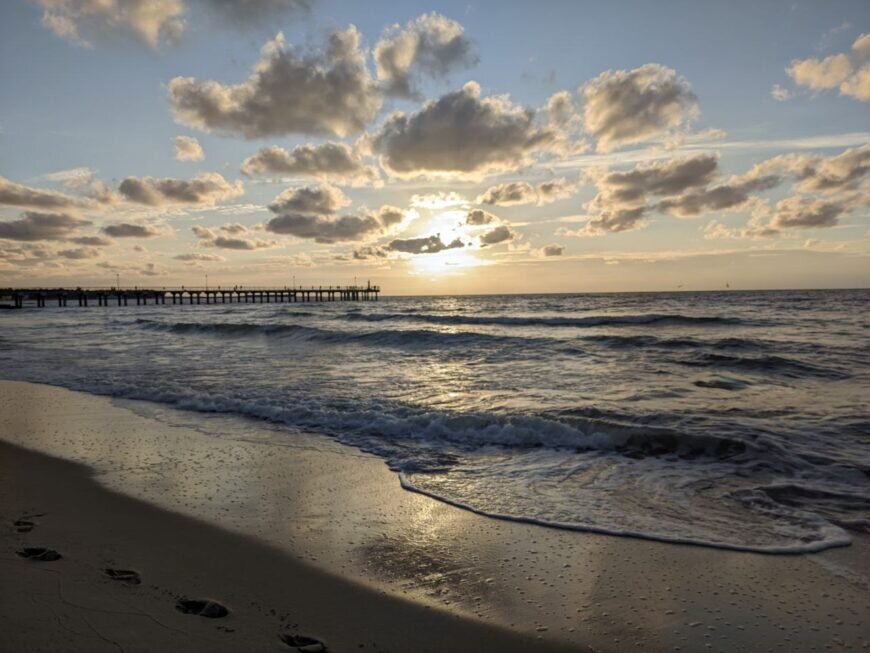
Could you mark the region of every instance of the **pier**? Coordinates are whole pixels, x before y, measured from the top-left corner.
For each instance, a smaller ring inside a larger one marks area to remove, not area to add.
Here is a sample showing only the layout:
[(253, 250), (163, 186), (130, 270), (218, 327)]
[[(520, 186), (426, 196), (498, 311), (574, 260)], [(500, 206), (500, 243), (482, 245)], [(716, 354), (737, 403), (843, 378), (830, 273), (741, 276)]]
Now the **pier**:
[(64, 307), (71, 306), (85, 307), (92, 306), (103, 307), (137, 305), (192, 305), (260, 303), (317, 302), (352, 301), (376, 301), (380, 292), (380, 286), (368, 284), (359, 286), (263, 287), (246, 286), (133, 288), (107, 287), (95, 288), (14, 288), (0, 289), (0, 308), (23, 308), (27, 305), (39, 308), (50, 306)]

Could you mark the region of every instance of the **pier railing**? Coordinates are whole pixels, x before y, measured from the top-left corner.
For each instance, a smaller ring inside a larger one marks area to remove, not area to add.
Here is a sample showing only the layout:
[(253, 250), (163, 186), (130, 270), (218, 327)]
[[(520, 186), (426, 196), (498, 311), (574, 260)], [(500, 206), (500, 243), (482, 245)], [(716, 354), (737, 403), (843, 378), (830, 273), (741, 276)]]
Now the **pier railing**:
[(193, 287), (179, 286), (131, 288), (109, 287), (46, 288), (42, 287), (0, 289), (0, 308), (22, 308), (26, 305), (32, 305), (36, 307), (77, 305), (83, 307), (95, 304), (99, 306), (126, 306), (135, 301), (136, 305), (259, 303), (343, 301), (373, 301), (378, 299), (380, 286), (368, 284), (364, 286), (357, 285), (339, 286), (334, 285), (269, 287), (263, 286), (223, 286)]

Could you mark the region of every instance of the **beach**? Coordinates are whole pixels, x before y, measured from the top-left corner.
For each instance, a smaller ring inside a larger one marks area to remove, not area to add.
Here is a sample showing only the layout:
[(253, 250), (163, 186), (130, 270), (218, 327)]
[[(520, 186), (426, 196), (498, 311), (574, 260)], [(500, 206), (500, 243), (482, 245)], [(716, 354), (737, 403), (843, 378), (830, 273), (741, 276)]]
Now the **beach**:
[[(280, 435), (258, 420), (192, 413), (133, 401), (118, 401), (44, 385), (3, 381), (0, 386), (3, 543), (0, 624), (10, 651), (71, 650), (289, 650), (281, 635), (311, 636), (335, 651), (692, 650), (837, 650), (867, 647), (869, 539), (857, 535), (850, 546), (807, 555), (775, 555), (729, 551), (562, 530), (484, 517), (404, 489), (380, 459), (313, 434)], [(210, 619), (177, 611), (180, 599), (210, 599), (229, 608), (227, 617)], [(56, 561), (27, 560), (15, 553), (25, 547), (48, 547), (64, 556)], [(136, 570), (142, 580), (137, 586), (106, 576), (104, 569)], [(34, 523), (31, 531), (20, 534), (12, 523), (20, 519)]]

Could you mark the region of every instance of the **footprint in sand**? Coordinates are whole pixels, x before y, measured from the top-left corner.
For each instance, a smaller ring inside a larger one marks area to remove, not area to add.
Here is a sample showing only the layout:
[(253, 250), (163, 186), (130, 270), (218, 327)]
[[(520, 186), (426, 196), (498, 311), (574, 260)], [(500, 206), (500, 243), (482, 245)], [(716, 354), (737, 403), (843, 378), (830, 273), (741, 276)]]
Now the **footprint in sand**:
[(208, 600), (184, 599), (179, 599), (176, 605), (176, 609), (181, 612), (187, 614), (191, 614), (207, 618), (221, 618), (229, 615), (229, 610), (224, 606), (214, 601)]
[(103, 573), (110, 579), (129, 585), (139, 585), (141, 582), (141, 576), (137, 571), (122, 569), (104, 568)]
[(20, 519), (13, 522), (13, 526), (18, 533), (27, 533), (33, 530), (35, 523), (29, 520), (25, 519)]
[(56, 561), (61, 559), (62, 555), (55, 550), (42, 547), (26, 547), (17, 551), (18, 555), (33, 561), (46, 562)]
[(296, 650), (302, 653), (323, 653), (327, 650), (324, 643), (314, 638), (302, 635), (284, 634), (280, 638), (283, 643)]

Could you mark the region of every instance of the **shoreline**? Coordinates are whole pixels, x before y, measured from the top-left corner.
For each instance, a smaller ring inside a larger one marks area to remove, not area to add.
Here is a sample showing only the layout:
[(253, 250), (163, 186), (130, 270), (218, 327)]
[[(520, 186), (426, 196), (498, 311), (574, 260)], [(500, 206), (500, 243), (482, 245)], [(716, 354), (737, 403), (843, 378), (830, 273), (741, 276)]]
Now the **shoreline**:
[[(0, 440), (59, 458), (32, 462), (40, 454), (0, 447), (4, 481), (0, 516), (9, 523), (26, 511), (41, 512), (38, 503), (66, 502), (64, 510), (54, 510), (27, 536), (35, 543), (79, 553), (56, 563), (33, 563), (14, 556), (15, 535), (5, 535), (0, 601), (24, 610), (3, 588), (34, 588), (36, 570), (82, 558), (106, 565), (103, 543), (112, 539), (113, 564), (134, 566), (131, 550), (152, 557), (149, 566), (167, 579), (155, 585), (178, 592), (194, 592), (174, 582), (191, 573), (189, 587), (226, 602), (239, 626), (267, 650), (289, 650), (277, 640), (275, 615), (238, 617), (237, 605), (266, 604), (258, 585), (310, 635), (323, 638), (332, 650), (348, 650), (368, 641), (367, 650), (621, 650), (626, 646), (655, 650), (754, 650), (789, 646), (795, 651), (865, 645), (863, 625), (870, 614), (870, 538), (856, 535), (852, 546), (808, 555), (780, 555), (737, 552), (557, 529), (487, 518), (404, 489), (381, 460), (324, 437), (274, 427), (251, 419), (183, 411), (145, 402), (121, 401), (38, 384), (0, 381)], [(75, 576), (89, 600), (105, 601), (106, 580), (83, 573)], [(191, 617), (174, 612), (174, 602), (151, 596), (150, 608), (188, 625)], [(14, 621), (44, 630), (53, 619), (32, 611)], [(357, 626), (334, 614), (336, 604), (343, 612), (374, 611)], [(10, 489), (19, 486), (35, 497), (10, 505)], [(287, 591), (284, 578), (307, 578), (303, 592)], [(56, 611), (68, 608), (47, 590), (40, 597)], [(107, 520), (103, 505), (125, 505), (124, 512)], [(129, 532), (143, 519), (152, 527), (134, 538)], [(49, 471), (69, 464), (67, 460), (87, 465), (56, 474)], [(320, 600), (330, 614), (307, 613)], [(169, 544), (198, 541), (193, 552)], [(162, 544), (161, 554), (147, 547), (156, 537)], [(201, 632), (229, 635), (212, 624)], [(41, 540), (55, 531), (61, 544)], [(191, 569), (176, 569), (183, 560)]]
[[(331, 651), (368, 650), (566, 651), (572, 649), (393, 597), (317, 570), (255, 540), (153, 506), (101, 487), (89, 468), (0, 441), (0, 513), (4, 522), (0, 560), (0, 619), (5, 651), (136, 651), (173, 650), (196, 651), (293, 650), (279, 641), (282, 634), (300, 635), (321, 640)], [(225, 605), (231, 612), (225, 618), (211, 619), (182, 614), (175, 607), (180, 598), (207, 598)], [(21, 559), (15, 551), (30, 546), (51, 547), (63, 556), (60, 560), (44, 562)], [(108, 578), (102, 570), (115, 567), (133, 570), (141, 575), (141, 584), (133, 585)], [(36, 524), (30, 532), (18, 533), (8, 525), (23, 518)]]

